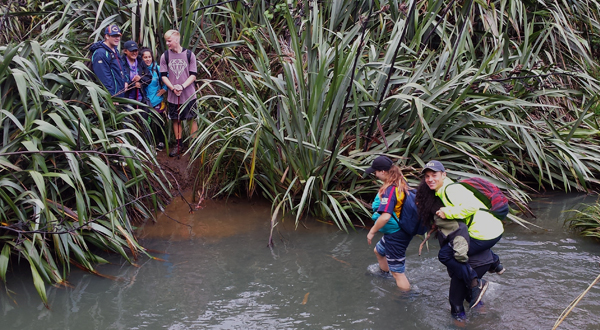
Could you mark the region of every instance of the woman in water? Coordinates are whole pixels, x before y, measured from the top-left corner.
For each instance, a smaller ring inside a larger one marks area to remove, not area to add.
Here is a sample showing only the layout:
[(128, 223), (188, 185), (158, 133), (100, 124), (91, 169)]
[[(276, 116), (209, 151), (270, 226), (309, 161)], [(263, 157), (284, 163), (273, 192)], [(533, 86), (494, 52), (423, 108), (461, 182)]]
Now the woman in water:
[[(376, 210), (380, 215), (367, 235), (368, 245), (372, 243), (375, 234), (378, 230), (384, 234), (382, 239), (376, 244), (374, 251), (381, 271), (385, 273), (390, 272), (394, 278), (398, 287), (403, 291), (410, 291), (410, 284), (405, 274), (405, 257), (406, 249), (414, 235), (410, 230), (400, 228), (400, 216), (413, 215), (418, 222), (416, 215), (415, 194), (409, 187), (398, 166), (394, 165), (392, 160), (385, 156), (378, 156), (365, 172), (367, 175), (373, 173), (383, 184), (378, 192), (379, 204)], [(413, 208), (415, 212), (407, 212)], [(403, 208), (406, 212), (402, 213)]]

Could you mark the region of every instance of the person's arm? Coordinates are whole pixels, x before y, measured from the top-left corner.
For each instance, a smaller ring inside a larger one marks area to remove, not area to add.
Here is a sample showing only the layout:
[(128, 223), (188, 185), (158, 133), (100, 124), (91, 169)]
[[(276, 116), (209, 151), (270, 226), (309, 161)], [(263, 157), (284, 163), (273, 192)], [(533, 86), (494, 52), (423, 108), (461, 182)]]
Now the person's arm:
[(106, 57), (107, 50), (103, 48), (97, 49), (92, 56), (92, 67), (95, 74), (100, 82), (102, 83), (112, 96), (117, 92), (114, 82), (110, 65), (109, 59), (110, 58)]
[(158, 95), (162, 95), (166, 93), (168, 90), (166, 84), (163, 82), (160, 70), (160, 67), (157, 63), (156, 66), (156, 70), (158, 78), (159, 87)]
[(179, 96), (183, 91), (185, 89), (189, 87), (195, 83), (196, 77), (195, 75), (191, 75), (181, 84), (177, 84), (173, 86), (173, 89), (176, 95)]
[(453, 206), (446, 206), (439, 209), (445, 215), (441, 218), (456, 219), (466, 219), (476, 213), (481, 208), (485, 208), (484, 204), (476, 198), (472, 192), (460, 184), (451, 184), (446, 187), (446, 193)]
[(377, 232), (387, 224), (391, 217), (391, 213), (384, 213), (379, 216), (379, 217), (372, 228), (370, 230), (367, 236), (368, 244), (370, 245), (375, 234)]
[(159, 70), (161, 79), (163, 83), (165, 88), (169, 91), (173, 91), (174, 86), (171, 82), (168, 77), (168, 67), (166, 64), (165, 57), (163, 53), (160, 58)]
[(396, 186), (389, 186), (380, 198), (379, 201), (380, 202), (377, 211), (381, 214), (374, 225), (369, 232), (367, 236), (368, 242), (370, 245), (375, 233), (385, 226), (391, 218), (395, 207), (397, 202), (396, 197)]
[(161, 78), (163, 83), (167, 89), (173, 91), (173, 87), (174, 88), (170, 81), (166, 75), (163, 75)]

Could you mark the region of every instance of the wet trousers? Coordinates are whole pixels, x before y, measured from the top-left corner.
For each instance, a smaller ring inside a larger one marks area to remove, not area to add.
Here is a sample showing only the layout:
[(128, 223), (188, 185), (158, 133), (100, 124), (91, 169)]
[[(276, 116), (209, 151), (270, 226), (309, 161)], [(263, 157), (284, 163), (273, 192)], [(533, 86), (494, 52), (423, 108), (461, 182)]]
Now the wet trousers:
[(478, 240), (470, 237), (469, 250), (467, 254), (470, 257), (477, 254), (489, 249), (492, 255), (493, 261), (492, 265), (489, 267), (494, 270), (500, 262), (499, 257), (490, 249), (502, 238), (502, 234), (496, 238), (489, 240)]
[[(465, 312), (464, 303), (465, 300), (470, 301), (471, 297), (470, 296), (471, 290), (465, 286), (463, 280), (455, 276), (451, 278), (449, 293), (449, 301), (451, 308), (451, 313), (455, 314)], [(477, 278), (482, 278), (485, 273), (487, 272), (491, 265), (483, 265), (473, 269), (476, 274)]]

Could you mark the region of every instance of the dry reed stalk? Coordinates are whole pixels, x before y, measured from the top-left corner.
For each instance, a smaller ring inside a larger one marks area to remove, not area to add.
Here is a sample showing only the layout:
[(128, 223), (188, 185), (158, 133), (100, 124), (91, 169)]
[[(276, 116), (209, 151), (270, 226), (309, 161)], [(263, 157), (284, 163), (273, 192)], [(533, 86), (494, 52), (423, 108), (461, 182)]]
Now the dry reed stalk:
[(598, 276), (582, 294), (581, 294), (563, 311), (554, 325), (555, 326), (551, 329), (554, 330), (558, 328), (558, 327), (575, 307), (579, 302), (587, 293), (592, 287), (600, 281), (600, 275), (598, 275)]

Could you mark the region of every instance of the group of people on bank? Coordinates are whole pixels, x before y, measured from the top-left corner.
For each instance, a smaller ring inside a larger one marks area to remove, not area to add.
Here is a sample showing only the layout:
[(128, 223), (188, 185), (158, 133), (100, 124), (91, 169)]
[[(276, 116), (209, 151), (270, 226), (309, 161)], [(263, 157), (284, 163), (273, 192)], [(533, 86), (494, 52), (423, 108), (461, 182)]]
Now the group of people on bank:
[(195, 84), (197, 72), (196, 57), (192, 52), (183, 48), (180, 44), (180, 33), (176, 30), (169, 30), (163, 35), (168, 49), (159, 58), (157, 64), (154, 51), (145, 47), (141, 47), (133, 40), (126, 41), (123, 46), (123, 54), (119, 54), (119, 49), (122, 33), (117, 25), (111, 24), (104, 29), (104, 39), (93, 44), (90, 48), (92, 69), (97, 78), (105, 87), (111, 95), (136, 100), (144, 105), (135, 107), (142, 110), (142, 117), (148, 122), (153, 138), (152, 142), (160, 152), (168, 142), (165, 135), (165, 130), (159, 117), (166, 113), (169, 120), (171, 120), (176, 143), (170, 150), (169, 157), (177, 156), (183, 152), (182, 139), (183, 132), (182, 121), (189, 121), (190, 135), (197, 130), (197, 123), (193, 120), (196, 116), (196, 93)]
[[(405, 261), (406, 249), (415, 234), (436, 233), (440, 246), (438, 259), (446, 267), (450, 277), (449, 302), (452, 316), (459, 321), (465, 321), (465, 300), (472, 309), (481, 304), (481, 299), (489, 284), (483, 277), (487, 272), (501, 274), (505, 271), (498, 256), (490, 250), (501, 238), (504, 231), (502, 222), (509, 208), (499, 215), (493, 212), (470, 190), (461, 184), (454, 183), (447, 175), (444, 165), (436, 160), (429, 161), (421, 171), (422, 179), (420, 185), (415, 189), (409, 187), (399, 167), (395, 165), (391, 159), (385, 156), (378, 156), (365, 172), (366, 175), (373, 174), (383, 183), (373, 204), (375, 223), (367, 235), (369, 245), (377, 231), (383, 232), (383, 237), (376, 245), (374, 251), (382, 274), (391, 274), (396, 281), (397, 286), (404, 291), (410, 290), (410, 285), (405, 273)], [(418, 229), (403, 230), (403, 224), (410, 224), (410, 220), (418, 224)], [(407, 211), (416, 208), (416, 213)], [(410, 217), (410, 219), (399, 219), (402, 217)]]

